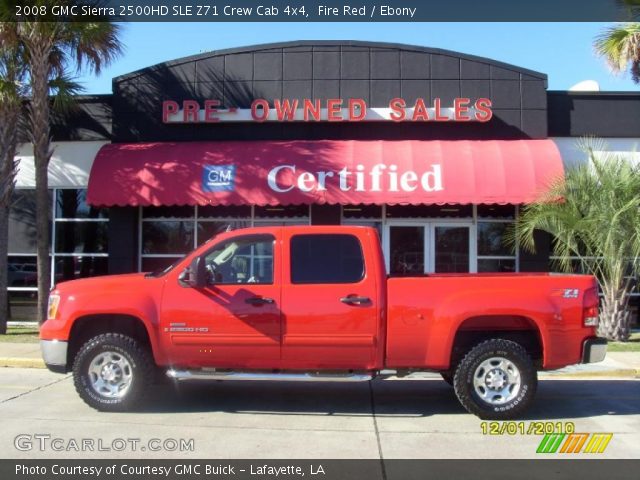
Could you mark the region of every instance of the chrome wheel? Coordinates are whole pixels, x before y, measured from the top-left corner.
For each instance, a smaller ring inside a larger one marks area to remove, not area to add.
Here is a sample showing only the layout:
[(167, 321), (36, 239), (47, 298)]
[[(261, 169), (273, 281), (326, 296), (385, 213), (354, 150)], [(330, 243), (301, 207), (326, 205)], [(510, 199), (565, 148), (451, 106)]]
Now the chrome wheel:
[(131, 384), (133, 376), (130, 362), (122, 354), (111, 351), (99, 353), (89, 364), (88, 373), (91, 386), (95, 392), (104, 397), (111, 398), (121, 398), (126, 394)]
[(520, 371), (514, 363), (503, 357), (492, 357), (482, 362), (476, 369), (473, 378), (474, 390), (481, 400), (491, 405), (499, 405), (507, 403), (516, 397), (520, 391), (521, 383), (521, 378)]

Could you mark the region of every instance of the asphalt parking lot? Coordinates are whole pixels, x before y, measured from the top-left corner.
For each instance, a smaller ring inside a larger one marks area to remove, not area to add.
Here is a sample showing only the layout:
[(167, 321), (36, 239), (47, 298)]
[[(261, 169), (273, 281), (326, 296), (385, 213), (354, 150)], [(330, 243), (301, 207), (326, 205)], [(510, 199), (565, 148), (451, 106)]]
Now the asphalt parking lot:
[[(1, 450), (5, 458), (291, 458), (537, 458), (536, 449), (542, 438), (538, 435), (483, 435), (480, 420), (466, 413), (458, 403), (451, 387), (435, 376), (406, 381), (388, 380), (354, 384), (339, 383), (221, 382), (213, 384), (184, 384), (177, 390), (172, 387), (154, 387), (149, 403), (138, 412), (118, 414), (100, 413), (86, 406), (76, 394), (70, 376), (57, 375), (41, 369), (1, 368), (0, 373), (0, 417), (2, 421)], [(541, 381), (535, 405), (523, 420), (526, 431), (534, 421), (574, 422), (576, 432), (615, 434), (601, 458), (640, 458), (640, 380), (613, 378), (597, 379), (551, 379)], [(160, 439), (154, 446), (173, 440), (192, 439), (193, 451), (153, 451), (147, 447), (152, 439)], [(76, 452), (72, 441), (81, 443), (84, 438), (99, 442), (102, 450)], [(32, 448), (27, 450), (28, 442), (16, 449), (15, 438), (20, 435), (30, 440)], [(118, 439), (127, 441), (127, 447), (121, 451), (111, 449)], [(38, 434), (45, 434), (46, 449), (40, 449)], [(53, 438), (58, 438), (56, 451), (51, 448)]]

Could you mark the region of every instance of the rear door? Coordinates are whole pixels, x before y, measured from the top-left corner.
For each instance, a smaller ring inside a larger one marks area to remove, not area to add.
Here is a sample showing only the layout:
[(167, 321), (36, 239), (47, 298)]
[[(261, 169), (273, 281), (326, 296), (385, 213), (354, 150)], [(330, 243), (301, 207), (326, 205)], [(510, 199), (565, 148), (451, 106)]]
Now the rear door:
[(375, 274), (367, 272), (362, 240), (367, 238), (345, 233), (306, 233), (284, 230), (283, 247), (283, 258), (288, 259), (283, 269), (282, 308), (282, 353), (283, 365), (288, 368), (323, 369), (363, 369), (374, 368), (377, 338), (379, 300), (377, 296)]

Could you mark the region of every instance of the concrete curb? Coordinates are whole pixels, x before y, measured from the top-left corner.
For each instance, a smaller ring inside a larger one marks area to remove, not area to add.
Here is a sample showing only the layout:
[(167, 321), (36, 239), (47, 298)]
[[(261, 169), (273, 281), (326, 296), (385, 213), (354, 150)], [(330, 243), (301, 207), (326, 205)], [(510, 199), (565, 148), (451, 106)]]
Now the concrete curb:
[(43, 369), (47, 367), (42, 359), (34, 358), (20, 358), (4, 357), (0, 357), (0, 367), (19, 368), (39, 368)]
[(543, 372), (539, 373), (539, 379), (588, 378), (600, 378), (605, 377), (628, 378), (640, 378), (640, 369), (612, 369), (610, 370), (605, 370), (586, 372), (562, 372), (558, 373), (548, 372)]

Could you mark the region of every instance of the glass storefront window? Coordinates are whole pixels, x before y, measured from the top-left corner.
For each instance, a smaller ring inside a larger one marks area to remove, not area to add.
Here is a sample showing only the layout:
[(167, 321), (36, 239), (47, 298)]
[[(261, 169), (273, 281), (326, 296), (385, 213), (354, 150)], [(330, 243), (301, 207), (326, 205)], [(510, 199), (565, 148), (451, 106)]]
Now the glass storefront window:
[(434, 226), (435, 262), (434, 268), (436, 273), (469, 273), (469, 242), (470, 228), (466, 226)]
[[(517, 263), (516, 254), (512, 246), (510, 246), (506, 240), (509, 230), (513, 228), (513, 222), (499, 219), (480, 221), (477, 224), (477, 253), (478, 257), (477, 264), (478, 272), (517, 272)], [(516, 209), (512, 206), (495, 206), (496, 210), (495, 216), (498, 216), (500, 211), (506, 218), (510, 215), (515, 216)], [(481, 207), (488, 208), (493, 206), (478, 206), (478, 215), (480, 215)], [(485, 210), (484, 214), (488, 214)]]
[(389, 247), (390, 257), (390, 275), (410, 275), (423, 274), (425, 262), (424, 251), (424, 227), (420, 226), (392, 226), (389, 231), (390, 243)]
[(226, 231), (235, 230), (242, 228), (246, 228), (251, 226), (250, 220), (232, 220), (228, 221), (199, 221), (197, 227), (197, 231), (198, 247), (210, 239), (215, 236)]
[(477, 239), (478, 247), (477, 251), (479, 256), (513, 256), (513, 251), (507, 244), (505, 240), (506, 234), (511, 225), (510, 223), (487, 222), (479, 222), (477, 226)]
[[(86, 189), (52, 189), (50, 192), (49, 205), (51, 252), (51, 285), (64, 280), (104, 274), (108, 273), (108, 251), (107, 242), (108, 220), (108, 209), (91, 207), (86, 202)], [(13, 312), (27, 320), (32, 321), (36, 318), (35, 307), (37, 284), (35, 197), (35, 189), (17, 189), (14, 193), (10, 210), (9, 235), (8, 280)], [(25, 302), (34, 304), (33, 309), (25, 308)]]
[(37, 287), (37, 261), (36, 256), (8, 256), (8, 286), (21, 288), (30, 287)]
[(142, 225), (142, 254), (183, 254), (192, 250), (194, 245), (194, 223), (191, 221), (145, 221)]
[(55, 274), (54, 278), (56, 283), (79, 278), (83, 278), (101, 275), (106, 275), (108, 272), (108, 257), (76, 256), (56, 256), (54, 267)]
[(55, 194), (53, 244), (52, 253), (53, 258), (52, 271), (52, 282), (56, 283), (74, 279), (108, 274), (108, 209), (89, 206), (86, 201), (87, 189), (56, 189)]
[(141, 272), (155, 272), (163, 270), (181, 258), (181, 256), (177, 256), (173, 257), (143, 257), (141, 260)]
[(251, 206), (187, 206), (143, 207), (141, 225), (142, 237), (139, 266), (141, 271), (158, 271), (169, 265), (179, 258), (178, 254), (187, 254), (213, 237), (223, 232), (251, 226)]
[(107, 228), (108, 226), (106, 222), (87, 222), (56, 222), (55, 227), (55, 253), (107, 253)]
[(55, 218), (73, 219), (98, 218), (104, 219), (108, 218), (108, 210), (105, 208), (98, 208), (88, 205), (86, 201), (87, 189), (56, 189)]
[(510, 272), (512, 273), (516, 271), (516, 264), (515, 259), (494, 259), (478, 258), (478, 273), (489, 272)]
[[(342, 206), (342, 223), (349, 225), (364, 225), (376, 227), (380, 234), (386, 222), (424, 218), (425, 225), (394, 226), (389, 239), (391, 248), (389, 261), (391, 273), (397, 275), (423, 274), (427, 258), (424, 249), (424, 226), (440, 218), (459, 218), (469, 226), (461, 229), (460, 249), (448, 252), (445, 240), (450, 239), (450, 230), (457, 231), (458, 226), (438, 225), (429, 238), (429, 244), (442, 240), (438, 245), (428, 247), (435, 252), (435, 257), (429, 260), (430, 271), (493, 271), (506, 271), (517, 268), (517, 257), (504, 242), (504, 237), (515, 216), (516, 206), (488, 205), (474, 207), (470, 205), (418, 205), (410, 206), (396, 205), (385, 206), (356, 204)], [(140, 269), (146, 271), (159, 269), (175, 261), (178, 255), (188, 253), (211, 238), (225, 231), (249, 227), (308, 224), (310, 207), (302, 205), (274, 206), (211, 206), (192, 207), (151, 207), (142, 209), (143, 215), (141, 222), (142, 238), (140, 256)], [(410, 240), (423, 248), (408, 249), (402, 244)], [(487, 218), (474, 224), (476, 209)]]

